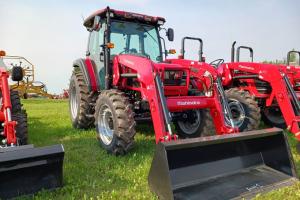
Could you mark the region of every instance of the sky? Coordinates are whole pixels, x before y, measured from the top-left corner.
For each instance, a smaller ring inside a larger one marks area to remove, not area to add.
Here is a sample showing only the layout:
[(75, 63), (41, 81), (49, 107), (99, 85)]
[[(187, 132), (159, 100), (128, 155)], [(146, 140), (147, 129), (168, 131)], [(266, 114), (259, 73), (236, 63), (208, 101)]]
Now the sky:
[[(187, 0), (183, 1), (175, 0), (88, 0), (66, 0), (62, 1), (56, 0), (44, 0), (40, 1), (32, 0), (0, 0), (0, 49), (4, 50), (10, 55), (17, 55), (26, 57), (35, 65), (36, 73), (36, 80), (45, 82), (50, 93), (61, 93), (64, 88), (68, 88), (69, 79), (72, 72), (72, 63), (76, 58), (84, 57), (87, 45), (88, 33), (82, 24), (84, 18), (88, 17), (92, 12), (107, 6), (116, 9), (163, 17), (167, 20), (164, 27), (175, 29), (175, 42), (167, 42), (167, 49), (175, 49), (179, 53), (181, 40), (184, 36), (201, 37), (204, 42), (204, 53), (208, 62), (220, 58), (229, 61), (231, 44), (236, 40), (238, 45), (251, 46), (254, 50), (254, 57), (255, 61), (273, 60), (285, 58), (288, 51), (292, 49), (300, 50), (300, 19), (300, 0)], [(196, 58), (198, 43), (188, 42), (189, 51), (188, 58)], [(247, 55), (244, 51), (242, 58), (248, 60)]]

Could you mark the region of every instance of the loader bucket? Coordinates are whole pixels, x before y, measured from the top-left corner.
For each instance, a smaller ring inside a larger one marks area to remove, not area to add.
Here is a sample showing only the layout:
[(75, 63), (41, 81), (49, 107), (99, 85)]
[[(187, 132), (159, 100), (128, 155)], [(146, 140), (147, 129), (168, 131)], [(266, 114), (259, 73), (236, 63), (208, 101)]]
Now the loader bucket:
[(198, 200), (203, 199), (207, 200), (212, 199), (216, 200), (221, 199), (238, 199), (243, 198), (248, 199), (259, 193), (268, 191), (295, 183), (298, 179), (295, 170), (295, 168), (285, 133), (280, 129), (275, 128), (240, 133), (174, 141), (174, 142), (159, 143), (156, 147), (156, 151), (152, 163), (148, 179), (150, 189), (158, 195), (162, 199), (181, 199)]
[(31, 145), (25, 145), (16, 147), (4, 148), (0, 149), (0, 199), (7, 199), (15, 197), (22, 195), (33, 194), (42, 189), (53, 189), (62, 186), (64, 150), (62, 145), (56, 145), (44, 147), (35, 148)]

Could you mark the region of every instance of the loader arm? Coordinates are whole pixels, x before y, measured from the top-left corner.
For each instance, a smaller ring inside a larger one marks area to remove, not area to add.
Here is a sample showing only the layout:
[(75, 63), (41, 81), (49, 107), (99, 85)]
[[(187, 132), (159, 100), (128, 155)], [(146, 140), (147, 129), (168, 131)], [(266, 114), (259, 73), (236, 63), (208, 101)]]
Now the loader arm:
[(8, 79), (9, 75), (7, 71), (3, 68), (0, 68), (0, 82), (2, 98), (2, 103), (0, 117), (2, 120), (4, 125), (3, 136), (6, 137), (4, 143), (8, 145), (16, 145), (17, 143), (17, 139), (15, 134), (15, 130), (16, 122), (12, 120), (12, 115), (11, 117), (12, 111), (12, 107), (10, 97), (10, 91), (8, 83)]
[[(159, 86), (155, 83), (160, 80), (158, 78), (159, 75), (154, 69), (151, 61), (147, 59), (141, 57), (128, 55), (121, 55), (114, 58), (113, 67), (114, 77), (113, 81), (113, 85), (126, 87), (124, 82), (124, 78), (128, 78), (132, 77), (137, 78), (140, 84), (140, 88), (136, 88), (133, 90), (138, 90), (141, 92), (142, 98), (148, 101), (149, 103), (156, 139), (156, 143), (162, 141), (166, 141), (171, 140), (172, 136), (170, 129), (166, 131), (167, 126), (166, 126), (165, 122), (169, 120), (163, 115), (163, 103), (165, 103), (163, 94), (159, 95)], [(131, 73), (125, 73), (124, 68), (131, 70)], [(170, 115), (167, 110), (165, 110), (165, 113)], [(120, 66), (122, 66), (124, 70), (120, 70)]]
[[(130, 55), (119, 55), (114, 58), (113, 67), (113, 85), (119, 88), (134, 90), (140, 92), (143, 99), (149, 102), (150, 109), (156, 136), (156, 142), (163, 141), (167, 141), (172, 139), (172, 132), (169, 127), (170, 116), (169, 112), (181, 112), (186, 110), (199, 109), (210, 109), (211, 115), (215, 124), (217, 134), (225, 134), (237, 131), (233, 128), (225, 124), (222, 108), (219, 97), (216, 93), (208, 97), (204, 96), (165, 96), (161, 79), (161, 75), (167, 67), (159, 67), (148, 59), (142, 57)], [(126, 84), (127, 79), (137, 79), (140, 87), (133, 87)], [(217, 87), (215, 83), (212, 86), (214, 91), (217, 91)], [(195, 77), (201, 78), (200, 71), (199, 74), (195, 74)]]

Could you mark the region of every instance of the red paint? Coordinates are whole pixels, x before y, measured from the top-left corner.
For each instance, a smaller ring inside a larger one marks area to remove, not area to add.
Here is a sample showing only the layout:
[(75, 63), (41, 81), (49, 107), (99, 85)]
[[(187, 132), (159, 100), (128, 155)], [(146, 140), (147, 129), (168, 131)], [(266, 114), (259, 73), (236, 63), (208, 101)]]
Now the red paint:
[[(163, 17), (153, 16), (149, 16), (147, 15), (130, 12), (123, 11), (112, 9), (110, 9), (110, 12), (114, 14), (114, 17), (124, 18), (128, 20), (133, 19), (137, 19), (137, 20), (155, 24), (157, 24), (159, 20), (165, 22), (165, 20)], [(105, 18), (108, 8), (104, 8), (106, 9), (102, 9), (98, 10), (91, 15), (87, 18), (85, 19), (84, 24), (85, 26), (90, 27), (93, 23), (95, 16), (100, 16)]]
[[(234, 62), (232, 63), (225, 63), (220, 66), (219, 72), (221, 72), (223, 77), (223, 86), (231, 87), (232, 82), (234, 77), (245, 75), (258, 75), (258, 79), (265, 82), (269, 83), (272, 89), (269, 93), (263, 94), (258, 91), (253, 78), (245, 79), (240, 79), (236, 81), (241, 85), (237, 86), (242, 90), (246, 90), (257, 99), (265, 99), (265, 107), (274, 106), (274, 103), (279, 106), (286, 123), (292, 133), (294, 133), (297, 139), (300, 140), (300, 133), (299, 135), (300, 128), (297, 122), (300, 122), (300, 116), (297, 116), (293, 108), (288, 90), (282, 75), (286, 74), (294, 87), (295, 83), (299, 80), (300, 76), (300, 67), (291, 66), (277, 65), (260, 63), (244, 62)], [(296, 91), (298, 98), (300, 97), (300, 91)]]
[(2, 95), (2, 104), (0, 112), (0, 115), (1, 123), (5, 124), (4, 125), (3, 136), (6, 138), (8, 146), (9, 145), (13, 144), (16, 145), (17, 143), (17, 138), (16, 140), (15, 130), (16, 122), (14, 121), (10, 121), (7, 119), (11, 118), (11, 113), (7, 112), (7, 110), (12, 110), (12, 107), (10, 97), (10, 89), (8, 83), (8, 79), (9, 75), (7, 71), (3, 68), (0, 68), (0, 88)]
[(88, 58), (86, 58), (85, 61), (85, 65), (89, 75), (91, 88), (93, 91), (97, 91), (98, 90), (97, 85), (96, 77), (95, 73), (91, 60)]

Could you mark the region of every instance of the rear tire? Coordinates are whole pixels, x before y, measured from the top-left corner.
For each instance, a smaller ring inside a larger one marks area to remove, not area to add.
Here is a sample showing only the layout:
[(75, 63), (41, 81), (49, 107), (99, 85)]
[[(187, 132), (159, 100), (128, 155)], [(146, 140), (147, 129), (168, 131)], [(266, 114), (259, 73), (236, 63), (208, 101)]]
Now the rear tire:
[[(257, 104), (253, 96), (250, 95), (249, 92), (242, 90), (237, 89), (239, 88), (232, 88), (225, 91), (226, 97), (228, 98), (228, 102), (233, 118), (234, 125), (238, 127), (240, 132), (254, 130), (258, 128), (260, 123), (261, 118), (260, 109)], [(226, 119), (227, 123), (230, 124), (229, 119)]]
[(274, 127), (283, 128), (281, 129), (286, 129), (287, 127), (285, 120), (283, 117), (282, 113), (279, 107), (267, 107), (269, 108), (264, 108), (262, 111), (262, 118), (265, 123), (270, 126)]
[(132, 110), (132, 106), (127, 98), (124, 93), (117, 90), (104, 90), (98, 97), (95, 108), (95, 124), (97, 133), (97, 137), (101, 146), (109, 153), (116, 155), (123, 155), (128, 152), (133, 145), (134, 144), (135, 128), (134, 112)]
[(88, 87), (86, 83), (82, 72), (80, 71), (75, 71), (75, 69), (71, 77), (69, 88), (70, 95), (69, 100), (69, 107), (70, 115), (73, 127), (79, 129), (88, 129), (93, 127), (94, 123), (94, 106), (95, 100), (97, 95), (89, 92)]
[(196, 114), (196, 118), (194, 123), (192, 123), (188, 120), (183, 121), (179, 120), (178, 119), (175, 123), (174, 121), (175, 128), (180, 139), (181, 138), (194, 138), (204, 136), (216, 135), (214, 134), (216, 133), (215, 128), (209, 110), (201, 109), (203, 110), (193, 110), (194, 114)]

